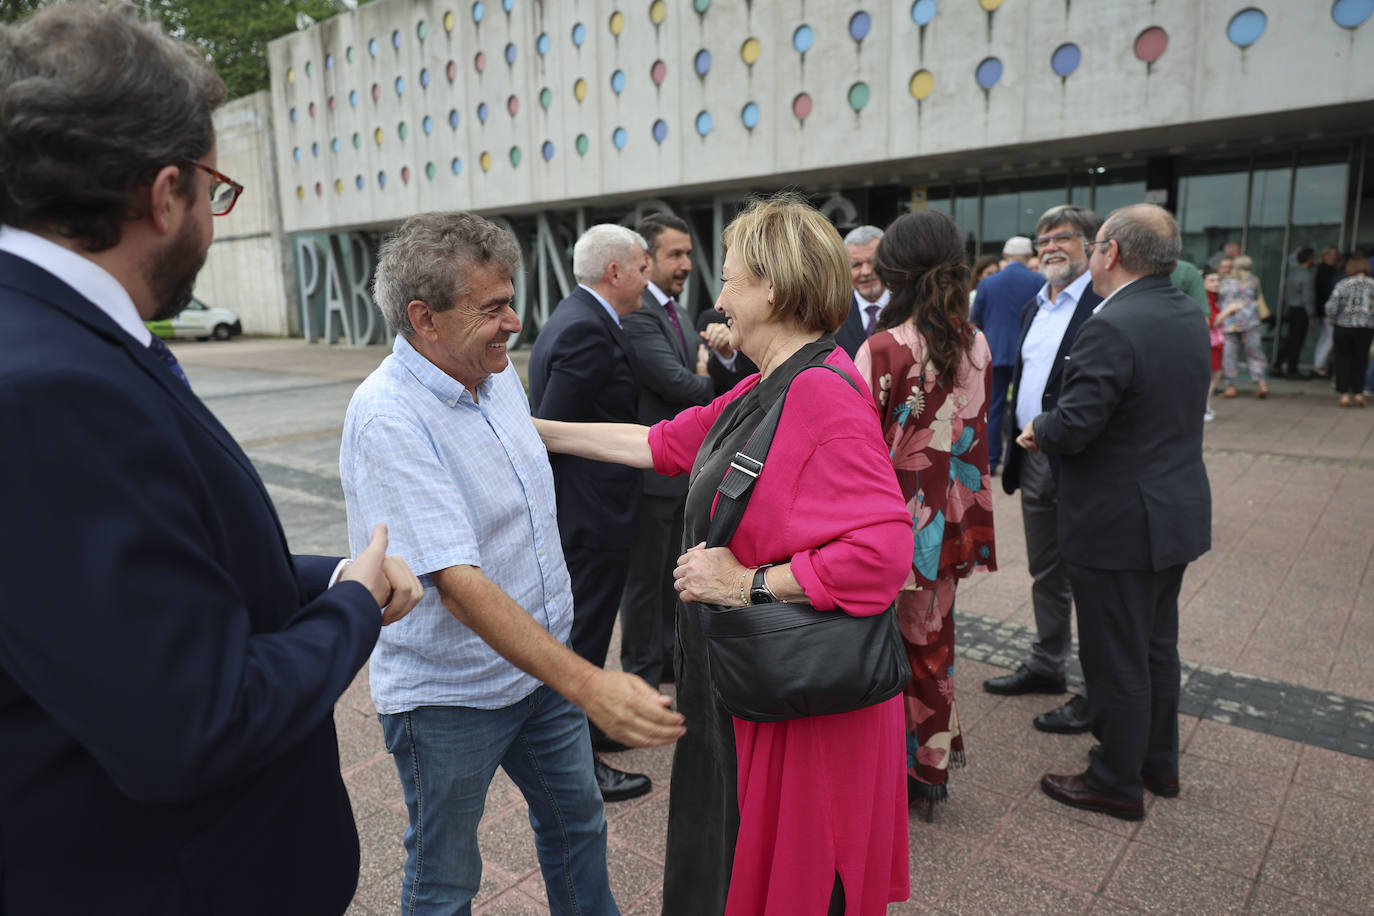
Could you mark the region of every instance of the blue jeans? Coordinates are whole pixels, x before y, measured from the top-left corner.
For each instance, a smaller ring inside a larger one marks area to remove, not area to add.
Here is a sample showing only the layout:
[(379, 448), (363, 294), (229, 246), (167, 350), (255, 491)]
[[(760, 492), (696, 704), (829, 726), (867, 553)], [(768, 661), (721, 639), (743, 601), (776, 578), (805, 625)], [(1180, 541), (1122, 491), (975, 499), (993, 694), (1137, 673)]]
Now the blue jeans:
[(407, 853), (401, 900), (403, 914), (469, 914), (480, 883), (482, 866), (476, 833), (491, 781), (499, 764), (526, 798), (551, 914), (598, 916), (619, 913), (611, 894), (606, 859), (607, 828), (600, 794), (595, 778), (586, 714), (544, 685), (513, 706), (489, 711), (464, 707), (422, 707), (403, 713), (379, 716), (387, 747), (396, 762), (410, 818), (403, 842)]

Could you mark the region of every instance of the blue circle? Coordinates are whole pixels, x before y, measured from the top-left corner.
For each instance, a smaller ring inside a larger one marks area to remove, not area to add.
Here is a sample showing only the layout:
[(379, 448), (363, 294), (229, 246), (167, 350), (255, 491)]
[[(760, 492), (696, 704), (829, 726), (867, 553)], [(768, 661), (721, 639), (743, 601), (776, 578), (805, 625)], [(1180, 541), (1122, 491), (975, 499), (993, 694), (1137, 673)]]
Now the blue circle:
[(555, 150), (552, 142), (547, 140), (543, 142), (541, 149), (541, 155), (545, 161), (549, 161), (553, 158)]
[(937, 8), (937, 4), (936, 0), (916, 0), (911, 9), (911, 15), (913, 22), (919, 26), (925, 26), (934, 18)]
[(1059, 76), (1066, 77), (1075, 71), (1081, 63), (1081, 52), (1077, 45), (1070, 43), (1066, 43), (1059, 46), (1052, 54), (1051, 63), (1052, 70)]
[(420, 71), (419, 80), (422, 88), (427, 88), (430, 83), (430, 74), (427, 68), (425, 68)]
[(794, 31), (793, 40), (794, 49), (798, 52), (803, 54), (811, 48), (814, 42), (814, 35), (813, 31), (809, 25), (803, 24)]
[(477, 115), (479, 119), (479, 122), (484, 123), (487, 119), (489, 110), (487, 104), (481, 101), (477, 107)]
[(547, 33), (542, 33), (537, 37), (536, 48), (540, 56), (546, 56), (551, 48), (551, 41)]
[(358, 94), (356, 89), (354, 89), (349, 91), (349, 102), (351, 107), (356, 107), (358, 103)]
[(703, 49), (695, 55), (694, 62), (694, 68), (697, 74), (704, 77), (710, 71), (712, 60), (709, 50)]
[(451, 173), (456, 176), (461, 174), (462, 168), (461, 159), (454, 157), (451, 162)]
[(456, 109), (452, 109), (449, 113), (448, 118), (448, 122), (451, 128), (457, 129), (459, 122), (459, 114)]
[(479, 0), (472, 5), (472, 18), (475, 23), (480, 23), (484, 17), (485, 11), (484, 3)]
[(401, 34), (399, 30), (394, 30), (392, 34), (391, 41), (393, 48), (399, 50), (402, 40)]
[(398, 96), (403, 94), (405, 87), (405, 82), (403, 77), (397, 76), (394, 83), (395, 91)]
[(332, 70), (334, 65), (334, 58), (332, 54), (326, 54), (325, 59), (325, 66), (327, 70)]
[(292, 154), (295, 161), (299, 162), (301, 159), (301, 151), (299, 147), (294, 147)]
[(431, 134), (433, 129), (433, 121), (430, 115), (425, 115), (422, 120), (422, 130), (427, 135)]
[(1335, 0), (1332, 7), (1331, 14), (1333, 21), (1342, 28), (1353, 29), (1362, 24), (1374, 14), (1374, 0)]
[(359, 190), (363, 189), (364, 185), (364, 177), (360, 174), (355, 177), (355, 185)]
[(713, 118), (709, 112), (703, 110), (697, 116), (695, 120), (695, 128), (699, 135), (704, 137), (710, 133), (713, 127)]
[(586, 28), (582, 23), (578, 22), (573, 27), (571, 34), (572, 41), (575, 46), (579, 47), (584, 43), (586, 36)]
[(340, 142), (337, 137), (336, 137), (331, 140), (331, 151), (337, 154), (340, 150)]
[(386, 185), (386, 173), (383, 171), (379, 171), (377, 178), (379, 188), (384, 189)]
[(512, 43), (508, 43), (505, 47), (504, 53), (505, 59), (508, 65), (513, 65), (515, 62), (517, 54), (516, 46)]
[(289, 118), (292, 123), (296, 122), (298, 116), (297, 109), (293, 107), (289, 111)]
[(988, 91), (999, 81), (1003, 73), (1003, 65), (997, 57), (987, 57), (976, 68), (976, 79), (981, 88)]
[(655, 141), (660, 144), (667, 139), (668, 129), (665, 121), (661, 119), (657, 119), (652, 126), (652, 135)]
[(510, 13), (513, 9), (514, 4), (514, 0), (503, 0), (502, 5), (504, 12)]
[(759, 123), (761, 116), (761, 110), (757, 103), (750, 101), (741, 109), (741, 120), (745, 127), (752, 130)]
[(622, 127), (618, 127), (613, 131), (612, 138), (613, 144), (617, 150), (622, 150), (627, 145), (628, 139), (628, 132)]
[(370, 56), (375, 57), (378, 52), (378, 44), (375, 38), (370, 38), (368, 42), (368, 50)]
[(626, 78), (624, 72), (620, 70), (615, 70), (611, 77), (610, 84), (613, 91), (618, 95), (624, 90), (626, 83)]
[(1256, 8), (1251, 7), (1240, 11), (1233, 16), (1227, 26), (1226, 33), (1229, 40), (1238, 47), (1245, 48), (1255, 43), (1264, 32), (1267, 26), (1267, 17), (1264, 12)]
[(318, 158), (320, 149), (318, 142), (312, 142), (311, 151), (313, 157)]
[(849, 22), (849, 32), (852, 38), (856, 41), (862, 41), (870, 31), (871, 25), (871, 18), (867, 12), (861, 10), (853, 15)]

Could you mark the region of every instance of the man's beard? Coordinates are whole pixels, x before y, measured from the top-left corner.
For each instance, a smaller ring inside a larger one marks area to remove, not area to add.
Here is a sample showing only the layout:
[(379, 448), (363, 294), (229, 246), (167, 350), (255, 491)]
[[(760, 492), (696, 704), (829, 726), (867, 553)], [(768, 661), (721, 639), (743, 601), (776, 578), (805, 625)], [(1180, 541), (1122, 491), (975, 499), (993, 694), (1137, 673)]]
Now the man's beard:
[(1066, 287), (1081, 275), (1087, 268), (1086, 262), (1077, 262), (1069, 259), (1052, 272), (1042, 265), (1042, 273), (1051, 287), (1060, 288)]
[(145, 279), (157, 303), (157, 308), (151, 320), (168, 320), (180, 314), (191, 301), (196, 277), (206, 259), (208, 247), (203, 244), (203, 238), (197, 224), (188, 218), (182, 233), (154, 254), (148, 263)]

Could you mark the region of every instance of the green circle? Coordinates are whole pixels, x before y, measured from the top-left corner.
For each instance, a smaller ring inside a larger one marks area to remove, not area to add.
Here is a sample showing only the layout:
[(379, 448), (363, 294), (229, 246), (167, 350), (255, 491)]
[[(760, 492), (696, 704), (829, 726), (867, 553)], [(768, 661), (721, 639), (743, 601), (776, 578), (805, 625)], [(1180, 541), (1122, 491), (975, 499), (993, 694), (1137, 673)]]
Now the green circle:
[(589, 140), (586, 134), (580, 134), (576, 137), (575, 144), (575, 148), (579, 155), (585, 155), (589, 149)]
[(422, 20), (417, 24), (417, 37), (422, 41), (426, 39), (428, 34), (428, 27), (426, 22)]
[(520, 165), (521, 159), (521, 152), (520, 147), (514, 146), (510, 148), (509, 157), (512, 166), (517, 167)]
[(548, 87), (546, 87), (540, 90), (539, 101), (542, 108), (548, 110), (551, 105), (553, 99), (553, 95), (551, 91)]
[(311, 61), (307, 61), (305, 65), (305, 72), (307, 77), (313, 76), (313, 64)]
[(360, 133), (354, 132), (352, 136), (352, 146), (356, 149), (360, 148), (361, 140)]
[(710, 7), (711, 0), (694, 0), (694, 8), (699, 13), (705, 13)]
[(857, 82), (851, 86), (848, 95), (848, 101), (852, 108), (857, 112), (861, 111), (869, 102), (871, 93), (868, 85), (863, 82)]
[(432, 161), (425, 164), (425, 172), (427, 179), (434, 179), (436, 172), (436, 167)]
[(408, 130), (407, 126), (405, 122), (400, 122), (398, 126), (398, 134), (401, 140), (405, 140), (407, 138)]
[(346, 58), (349, 63), (354, 62), (355, 58), (355, 52), (353, 46), (348, 46), (346, 50)]

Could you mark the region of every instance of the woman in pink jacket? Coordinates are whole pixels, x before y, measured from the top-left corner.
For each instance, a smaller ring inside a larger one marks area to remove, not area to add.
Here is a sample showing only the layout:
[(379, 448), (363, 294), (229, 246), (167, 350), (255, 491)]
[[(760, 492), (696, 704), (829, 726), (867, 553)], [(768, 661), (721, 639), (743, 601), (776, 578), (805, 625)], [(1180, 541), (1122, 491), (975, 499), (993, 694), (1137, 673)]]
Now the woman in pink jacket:
[[(715, 401), (648, 428), (625, 424), (569, 424), (535, 421), (549, 450), (655, 469), (661, 474), (692, 474), (685, 514), (684, 551), (674, 575), (684, 605), (677, 618), (676, 696), (689, 730), (676, 747), (671, 785), (664, 914), (879, 914), (909, 895), (904, 721), (901, 697), (848, 713), (764, 724), (733, 718), (713, 697), (695, 604), (748, 605), (755, 574), (778, 600), (808, 601), (817, 609), (862, 616), (880, 613), (889, 606), (912, 565), (912, 524), (889, 459), (870, 391), (832, 335), (847, 316), (850, 295), (848, 259), (835, 227), (798, 197), (782, 196), (748, 206), (725, 231), (723, 286), (715, 307), (725, 316), (733, 345), (761, 368)], [(741, 523), (728, 547), (704, 548), (717, 485), (767, 409), (786, 390), (778, 431)], [(817, 369), (822, 362), (842, 371), (858, 389), (830, 370)]]

